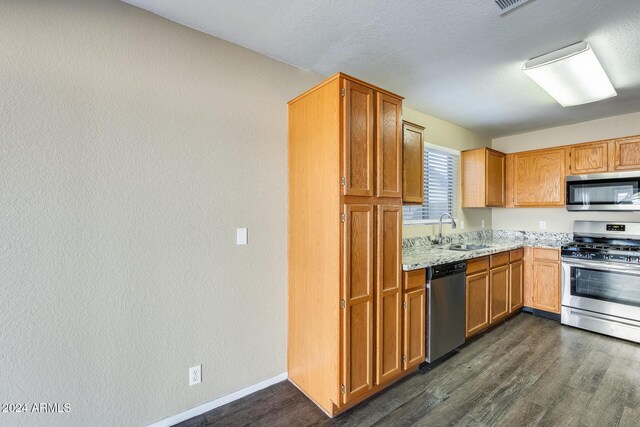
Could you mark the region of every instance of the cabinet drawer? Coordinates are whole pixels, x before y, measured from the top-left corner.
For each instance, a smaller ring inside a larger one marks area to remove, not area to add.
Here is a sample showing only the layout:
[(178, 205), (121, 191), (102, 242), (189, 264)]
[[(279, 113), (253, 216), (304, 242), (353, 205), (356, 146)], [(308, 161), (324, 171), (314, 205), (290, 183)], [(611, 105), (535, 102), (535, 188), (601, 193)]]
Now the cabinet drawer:
[(510, 262), (512, 263), (523, 259), (524, 255), (524, 248), (520, 248), (518, 249), (512, 250), (509, 252), (510, 256)]
[(426, 269), (417, 269), (419, 270), (407, 271), (404, 272), (404, 289), (406, 290), (420, 288), (424, 288), (426, 285)]
[(542, 260), (559, 261), (559, 250), (555, 249), (539, 248), (533, 248), (533, 258), (536, 259)]
[(467, 269), (466, 274), (468, 276), (477, 272), (483, 271), (489, 269), (489, 259), (490, 258), (487, 256), (476, 258), (467, 260)]
[(496, 254), (490, 255), (490, 267), (492, 268), (499, 267), (504, 265), (508, 265), (510, 257), (509, 252), (502, 252)]

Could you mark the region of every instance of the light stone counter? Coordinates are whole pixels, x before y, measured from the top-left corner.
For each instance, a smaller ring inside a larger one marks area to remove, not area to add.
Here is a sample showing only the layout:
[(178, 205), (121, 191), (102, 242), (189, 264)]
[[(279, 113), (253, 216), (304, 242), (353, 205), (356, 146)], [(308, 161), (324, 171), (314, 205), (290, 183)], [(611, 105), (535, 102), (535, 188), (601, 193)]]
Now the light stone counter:
[[(495, 253), (516, 249), (527, 246), (558, 249), (563, 244), (572, 240), (572, 235), (565, 233), (545, 233), (502, 231), (484, 231), (445, 236), (445, 242), (441, 245), (433, 244), (433, 237), (426, 237), (406, 239), (403, 242), (403, 254), (402, 259), (404, 272), (483, 256)], [(490, 247), (471, 251), (456, 251), (447, 249), (450, 245), (463, 243), (488, 245)]]

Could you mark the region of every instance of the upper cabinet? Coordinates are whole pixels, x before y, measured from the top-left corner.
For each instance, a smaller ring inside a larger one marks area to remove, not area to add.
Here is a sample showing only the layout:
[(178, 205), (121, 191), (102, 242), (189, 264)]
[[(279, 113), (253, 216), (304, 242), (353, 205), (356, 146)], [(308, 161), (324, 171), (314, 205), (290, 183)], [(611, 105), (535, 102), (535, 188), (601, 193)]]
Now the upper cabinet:
[(614, 154), (613, 164), (611, 170), (615, 171), (634, 170), (640, 170), (640, 136), (636, 136), (618, 139), (612, 142)]
[(462, 184), (462, 208), (489, 207), (565, 207), (565, 181), (567, 175), (594, 174), (621, 171), (640, 171), (640, 135), (564, 146), (545, 149), (512, 153), (507, 155), (488, 148), (469, 150), (461, 152)]
[(424, 128), (420, 126), (407, 122), (403, 122), (403, 190), (402, 195), (404, 204), (422, 204), (424, 197)]
[(505, 154), (488, 148), (480, 148), (478, 149), (463, 151), (461, 155), (462, 181), (462, 208), (490, 207), (505, 207)]
[(640, 136), (632, 136), (630, 137), (599, 141), (567, 146), (567, 174), (574, 175), (621, 171), (640, 170)]
[(565, 205), (564, 190), (566, 173), (565, 172), (565, 147), (558, 148), (530, 151), (506, 155), (507, 183), (507, 207), (549, 207)]
[(382, 93), (362, 84), (344, 78), (343, 82), (344, 106), (344, 169), (343, 182), (345, 195), (354, 196), (402, 197), (402, 100), (386, 93)]
[(567, 149), (568, 160), (567, 158), (568, 173), (573, 175), (608, 172), (608, 150), (609, 144), (605, 141), (598, 142), (568, 146)]
[(377, 197), (402, 197), (402, 103), (401, 99), (385, 94), (377, 92), (376, 105), (377, 112), (376, 116), (377, 130), (376, 134), (377, 182)]
[(344, 98), (344, 169), (343, 182), (345, 195), (364, 196), (374, 196), (374, 136), (375, 94), (374, 90), (366, 86), (344, 79)]

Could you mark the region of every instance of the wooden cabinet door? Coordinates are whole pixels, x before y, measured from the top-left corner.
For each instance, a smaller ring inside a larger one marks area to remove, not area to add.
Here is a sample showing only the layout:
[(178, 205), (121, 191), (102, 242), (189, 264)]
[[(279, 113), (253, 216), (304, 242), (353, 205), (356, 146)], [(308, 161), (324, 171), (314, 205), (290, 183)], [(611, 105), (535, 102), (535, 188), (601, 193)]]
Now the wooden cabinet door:
[(511, 169), (507, 175), (507, 199), (512, 198), (508, 205), (518, 207), (565, 206), (565, 148), (556, 148), (511, 154), (507, 156), (507, 162)]
[(593, 143), (576, 145), (568, 147), (568, 173), (573, 175), (593, 173), (604, 172), (608, 171), (608, 142), (603, 141)]
[(466, 336), (469, 337), (485, 329), (489, 326), (489, 272), (486, 271), (475, 274), (466, 277)]
[(640, 169), (640, 136), (632, 136), (634, 137), (623, 138), (615, 140), (614, 144), (615, 148), (614, 167), (613, 169), (617, 171), (624, 170), (636, 170)]
[(509, 314), (509, 265), (505, 265), (497, 268), (491, 269), (489, 273), (490, 279), (489, 278), (490, 289), (489, 293), (490, 297), (490, 325), (501, 320)]
[(345, 220), (344, 230), (343, 284), (344, 306), (343, 313), (342, 376), (344, 389), (343, 398), (345, 403), (371, 389), (373, 385), (373, 294), (374, 272), (374, 209), (373, 205), (353, 204), (344, 206)]
[(377, 197), (402, 197), (402, 101), (397, 98), (377, 92), (377, 109), (376, 155)]
[(404, 300), (404, 360), (403, 369), (406, 370), (418, 365), (425, 361), (425, 356), (426, 346), (425, 339), (426, 321), (425, 317), (426, 301), (426, 292), (425, 288), (420, 288), (413, 291), (405, 293)]
[(556, 313), (560, 313), (560, 263), (556, 261), (538, 260), (534, 259), (533, 263), (532, 280), (532, 290), (533, 308)]
[(487, 207), (505, 207), (505, 154), (492, 150), (486, 148), (486, 156), (485, 161), (486, 165), (485, 176), (485, 201)]
[(511, 263), (509, 266), (509, 279), (510, 287), (509, 298), (510, 304), (509, 309), (509, 313), (512, 313), (524, 306), (523, 292), (524, 274), (524, 265), (522, 260)]
[(345, 180), (344, 195), (369, 196), (374, 196), (374, 108), (375, 101), (374, 91), (367, 87), (344, 79), (345, 94), (344, 99), (343, 156), (344, 160), (343, 171), (343, 176)]
[(403, 159), (402, 163), (403, 171), (403, 192), (402, 190), (403, 203), (408, 204), (422, 204), (424, 199), (424, 128), (420, 126), (407, 122), (403, 122)]
[(381, 384), (394, 378), (402, 372), (402, 350), (401, 346), (402, 330), (402, 233), (402, 205), (379, 205), (377, 209), (377, 238), (376, 279), (375, 283), (376, 291), (376, 383)]

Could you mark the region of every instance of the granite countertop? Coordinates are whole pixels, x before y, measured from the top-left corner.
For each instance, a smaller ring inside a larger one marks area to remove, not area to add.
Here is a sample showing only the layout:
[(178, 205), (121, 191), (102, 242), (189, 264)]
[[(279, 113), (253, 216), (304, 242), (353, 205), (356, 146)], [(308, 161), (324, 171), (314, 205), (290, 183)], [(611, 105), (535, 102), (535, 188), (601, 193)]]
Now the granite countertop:
[[(563, 233), (546, 233), (532, 237), (530, 232), (526, 239), (517, 234), (511, 235), (501, 235), (497, 233), (485, 233), (481, 236), (474, 235), (453, 239), (441, 245), (432, 244), (427, 240), (408, 242), (403, 242), (403, 252), (402, 256), (403, 270), (407, 271), (454, 262), (461, 261), (500, 252), (521, 248), (527, 246), (558, 249), (563, 244), (571, 240), (571, 235)], [(471, 251), (456, 251), (447, 249), (450, 245), (460, 243), (486, 245), (490, 247)]]

